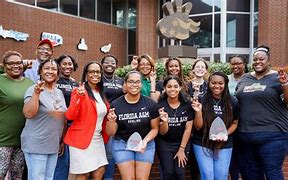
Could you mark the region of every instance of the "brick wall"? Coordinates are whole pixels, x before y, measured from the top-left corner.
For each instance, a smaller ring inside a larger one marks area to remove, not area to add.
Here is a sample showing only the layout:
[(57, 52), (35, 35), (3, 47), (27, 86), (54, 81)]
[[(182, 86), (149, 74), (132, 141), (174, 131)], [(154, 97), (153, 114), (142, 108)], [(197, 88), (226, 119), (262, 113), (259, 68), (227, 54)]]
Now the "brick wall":
[[(82, 69), (83, 64), (91, 60), (99, 60), (103, 55), (98, 48), (106, 44), (111, 43), (112, 47), (110, 52), (119, 58), (120, 65), (123, 65), (127, 63), (127, 30), (102, 23), (63, 14), (23, 5), (16, 4), (1, 0), (0, 3), (0, 22), (5, 30), (12, 29), (16, 31), (28, 33), (29, 37), (27, 41), (23, 42), (18, 42), (9, 38), (3, 39), (5, 38), (0, 37), (0, 55), (1, 55), (8, 50), (16, 50), (23, 54), (24, 58), (31, 59), (35, 59), (35, 48), (40, 39), (41, 32), (47, 32), (59, 34), (63, 37), (63, 45), (55, 47), (54, 58), (58, 57), (62, 54), (69, 54), (76, 58), (80, 66), (79, 70), (73, 75), (77, 79), (79, 79)], [(85, 38), (86, 43), (88, 46), (88, 51), (80, 51), (75, 48), (81, 38)]]
[(158, 20), (158, 1), (154, 0), (137, 0), (137, 20), (136, 41), (136, 53), (138, 54), (142, 54), (146, 53), (150, 55), (151, 55), (152, 58), (156, 59), (158, 55), (157, 43), (156, 24)]
[(287, 65), (288, 61), (287, 59), (288, 55), (288, 26), (288, 0), (278, 0), (274, 1), (268, 0), (259, 0), (259, 23), (258, 44), (260, 45), (265, 44), (270, 46), (271, 54), (271, 62), (273, 66), (282, 66)]

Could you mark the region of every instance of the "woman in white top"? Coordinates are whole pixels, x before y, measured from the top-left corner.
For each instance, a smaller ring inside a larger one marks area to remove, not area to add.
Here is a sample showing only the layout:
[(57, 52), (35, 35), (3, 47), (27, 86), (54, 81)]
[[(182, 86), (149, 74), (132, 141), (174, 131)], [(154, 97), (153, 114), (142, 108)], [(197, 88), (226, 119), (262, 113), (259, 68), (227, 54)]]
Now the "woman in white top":
[(70, 157), (70, 174), (77, 174), (77, 179), (88, 179), (89, 175), (94, 179), (102, 179), (105, 169), (105, 165), (108, 165), (105, 149), (104, 142), (107, 143), (108, 137), (105, 131), (106, 119), (105, 117), (109, 108), (103, 91), (102, 72), (102, 68), (100, 64), (94, 61), (87, 64), (84, 68), (82, 76), (82, 81), (79, 87), (72, 91), (71, 102), (66, 114), (66, 118), (73, 121), (65, 136), (64, 142), (69, 145)]

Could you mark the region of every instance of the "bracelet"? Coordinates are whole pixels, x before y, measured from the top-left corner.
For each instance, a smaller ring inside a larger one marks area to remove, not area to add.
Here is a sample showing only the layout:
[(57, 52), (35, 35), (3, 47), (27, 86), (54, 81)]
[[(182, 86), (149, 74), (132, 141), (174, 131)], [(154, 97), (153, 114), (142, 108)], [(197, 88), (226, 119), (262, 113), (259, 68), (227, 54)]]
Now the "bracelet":
[(156, 93), (155, 89), (154, 91), (150, 91), (150, 93)]
[(181, 146), (180, 147), (180, 148), (185, 149), (185, 147)]
[(281, 83), (282, 88), (284, 86), (288, 86), (288, 81), (282, 84)]

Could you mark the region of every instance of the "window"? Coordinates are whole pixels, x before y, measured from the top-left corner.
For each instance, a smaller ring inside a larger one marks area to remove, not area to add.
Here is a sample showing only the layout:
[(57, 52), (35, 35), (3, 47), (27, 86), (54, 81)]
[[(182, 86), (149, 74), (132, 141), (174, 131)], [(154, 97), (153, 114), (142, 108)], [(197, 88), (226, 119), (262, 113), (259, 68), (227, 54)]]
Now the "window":
[(227, 14), (227, 22), (226, 41), (226, 46), (229, 47), (240, 47), (249, 48), (249, 39), (250, 15), (242, 14)]
[[(252, 52), (251, 49), (257, 45), (258, 37), (258, 0), (183, 0), (183, 3), (192, 2), (193, 6), (189, 17), (196, 22), (201, 21), (200, 29), (198, 33), (193, 34), (187, 39), (181, 42), (186, 45), (194, 46), (198, 48), (198, 56), (203, 57), (211, 57), (211, 61), (221, 61), (225, 62), (228, 55), (233, 53), (244, 54), (248, 54)], [(165, 46), (165, 42), (160, 38), (159, 46), (161, 47)], [(160, 6), (166, 1), (162, 0)], [(251, 35), (251, 30), (255, 30)], [(253, 2), (254, 7), (250, 6)], [(252, 21), (251, 15), (253, 17)]]
[(214, 19), (214, 47), (220, 47), (220, 38), (221, 40), (220, 33), (221, 33), (220, 30), (220, 25), (221, 27), (220, 22), (220, 14), (215, 14)]
[(202, 1), (196, 0), (183, 0), (183, 4), (187, 2), (191, 2), (193, 6), (191, 11), (190, 14), (197, 14), (204, 13), (208, 13), (212, 12), (212, 6), (213, 8), (212, 1), (213, 0), (200, 0)]
[(19, 2), (31, 5), (35, 5), (35, 0), (17, 0), (15, 1)]
[(111, 22), (111, 0), (97, 0), (97, 20), (100, 21), (105, 22), (110, 24)]
[(250, 12), (250, 0), (227, 0), (227, 11), (231, 11), (246, 12)]
[(196, 34), (192, 34), (188, 39), (183, 41), (183, 44), (187, 45), (191, 45), (191, 46), (195, 45), (199, 45), (201, 49), (202, 48), (211, 48), (212, 46), (212, 15), (204, 15), (206, 16), (201, 16), (193, 17), (192, 19), (196, 22), (201, 21), (200, 29)]
[(60, 12), (66, 13), (69, 14), (76, 15), (77, 17), (78, 13), (78, 0), (60, 0)]
[(48, 9), (54, 11), (58, 11), (58, 0), (48, 0), (42, 1), (44, 0), (38, 0), (37, 2), (37, 6), (40, 7)]
[(128, 12), (128, 28), (133, 28), (131, 27), (135, 28), (136, 26), (136, 5), (135, 3), (133, 4), (130, 3), (129, 5)]
[(214, 0), (214, 4), (215, 2), (214, 7), (214, 11), (216, 12), (220, 12), (221, 10), (221, 0)]
[(95, 0), (80, 0), (80, 16), (83, 17), (91, 19), (94, 19), (95, 21)]
[(113, 2), (113, 24), (121, 27), (125, 27), (126, 22), (125, 21), (125, 16), (126, 12), (125, 11), (125, 7), (126, 3), (125, 2), (117, 1), (115, 2)]

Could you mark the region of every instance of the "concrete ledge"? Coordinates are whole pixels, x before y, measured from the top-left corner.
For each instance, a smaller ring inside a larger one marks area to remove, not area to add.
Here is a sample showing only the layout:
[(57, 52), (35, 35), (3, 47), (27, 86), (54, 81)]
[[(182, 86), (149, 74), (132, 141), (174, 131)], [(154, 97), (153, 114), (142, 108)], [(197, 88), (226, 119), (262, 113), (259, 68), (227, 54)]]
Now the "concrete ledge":
[(183, 45), (168, 45), (168, 46), (160, 48), (158, 48), (158, 58), (171, 57), (182, 57), (197, 58), (197, 48), (195, 47)]

